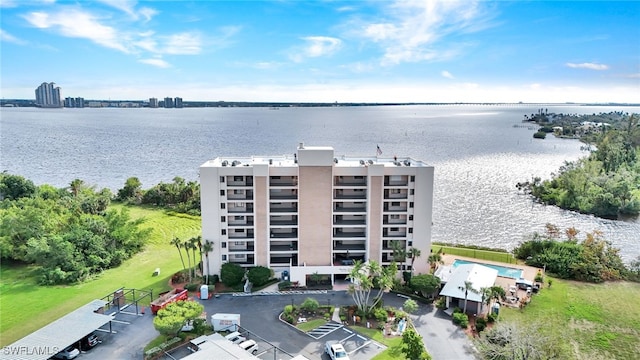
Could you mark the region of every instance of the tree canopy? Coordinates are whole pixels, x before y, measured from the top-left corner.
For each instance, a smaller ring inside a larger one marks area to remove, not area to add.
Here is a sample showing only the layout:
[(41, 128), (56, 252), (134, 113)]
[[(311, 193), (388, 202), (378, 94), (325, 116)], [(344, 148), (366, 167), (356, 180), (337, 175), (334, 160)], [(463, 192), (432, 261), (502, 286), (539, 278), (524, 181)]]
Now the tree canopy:
[(154, 327), (162, 334), (168, 336), (176, 336), (185, 324), (189, 321), (198, 318), (202, 313), (204, 309), (204, 306), (194, 301), (179, 301), (168, 304), (165, 308), (159, 310), (156, 317), (153, 320)]
[[(397, 272), (397, 267), (394, 261), (388, 267), (383, 267), (378, 263), (372, 260), (365, 263), (358, 260), (355, 263), (347, 278), (351, 280), (353, 284), (349, 285), (348, 292), (352, 297), (357, 307), (366, 314), (370, 313), (371, 308), (375, 307), (380, 301), (384, 292), (390, 290), (393, 285), (393, 280)], [(374, 294), (372, 297), (372, 291)]]

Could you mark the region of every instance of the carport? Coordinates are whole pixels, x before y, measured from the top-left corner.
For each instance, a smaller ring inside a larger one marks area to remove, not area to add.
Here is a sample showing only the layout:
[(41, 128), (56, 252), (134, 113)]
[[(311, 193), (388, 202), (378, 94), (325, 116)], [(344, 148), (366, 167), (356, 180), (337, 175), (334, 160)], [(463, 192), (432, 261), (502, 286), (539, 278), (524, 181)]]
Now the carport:
[(103, 300), (93, 300), (93, 301), (62, 317), (2, 349), (1, 359), (22, 360), (45, 360), (49, 358), (67, 347), (76, 343), (85, 336), (98, 329), (113, 320), (114, 315), (107, 315), (103, 314), (104, 308), (108, 303)]

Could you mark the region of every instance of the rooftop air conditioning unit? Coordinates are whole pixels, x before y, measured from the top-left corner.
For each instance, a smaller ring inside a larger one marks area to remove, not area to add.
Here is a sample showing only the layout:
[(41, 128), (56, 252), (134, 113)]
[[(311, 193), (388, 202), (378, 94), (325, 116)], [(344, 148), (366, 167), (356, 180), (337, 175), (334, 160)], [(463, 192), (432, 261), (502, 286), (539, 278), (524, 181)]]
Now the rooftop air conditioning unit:
[(404, 160), (404, 165), (406, 166), (410, 166), (411, 164), (409, 160)]
[(368, 161), (369, 165), (372, 165), (374, 163), (373, 160), (369, 159)]
[(365, 163), (365, 161), (363, 160), (358, 161), (360, 162), (360, 165), (364, 165)]
[(334, 163), (338, 164), (336, 163), (338, 163), (338, 159), (336, 158), (333, 159)]
[(228, 165), (228, 161), (227, 160), (223, 160), (225, 161), (222, 161), (222, 166), (227, 166)]

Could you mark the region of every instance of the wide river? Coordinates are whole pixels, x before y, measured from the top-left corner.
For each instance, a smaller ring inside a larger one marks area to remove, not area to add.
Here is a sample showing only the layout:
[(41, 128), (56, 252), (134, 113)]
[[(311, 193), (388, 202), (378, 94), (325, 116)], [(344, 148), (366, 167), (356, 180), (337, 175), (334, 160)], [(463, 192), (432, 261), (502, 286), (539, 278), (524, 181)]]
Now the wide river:
[[(435, 166), (435, 186), (432, 241), (471, 244), (511, 249), (533, 232), (543, 232), (546, 223), (556, 224), (562, 228), (575, 227), (583, 233), (599, 229), (620, 251), (626, 261), (640, 255), (640, 220), (620, 221), (605, 220), (534, 203), (529, 197), (518, 193), (515, 184), (537, 176), (548, 178), (565, 162), (585, 156), (579, 141), (558, 139), (551, 136), (544, 140), (532, 139), (533, 130), (519, 126), (525, 114), (535, 113), (539, 107), (530, 105), (473, 106), (469, 105), (417, 106), (378, 106), (362, 107), (282, 108), (275, 110), (265, 108), (103, 109), (63, 109), (1, 108), (0, 113), (0, 171), (21, 175), (39, 184), (45, 183), (64, 188), (76, 177), (99, 188), (121, 189), (127, 177), (138, 176), (146, 189), (162, 181), (169, 182), (177, 175), (191, 181), (198, 179), (198, 167), (207, 160), (220, 156), (278, 155), (295, 153), (299, 141), (308, 145), (333, 146), (337, 154), (375, 156), (377, 144), (386, 156), (408, 156), (425, 161)], [(583, 114), (614, 111), (640, 112), (640, 107), (555, 106), (545, 106), (549, 112)]]

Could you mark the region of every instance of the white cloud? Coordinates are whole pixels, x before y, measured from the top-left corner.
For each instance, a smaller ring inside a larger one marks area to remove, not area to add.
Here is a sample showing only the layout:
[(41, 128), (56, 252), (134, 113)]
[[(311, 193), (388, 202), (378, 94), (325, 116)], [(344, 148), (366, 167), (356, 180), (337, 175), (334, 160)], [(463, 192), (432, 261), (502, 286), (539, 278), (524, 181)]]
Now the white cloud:
[(448, 71), (447, 70), (443, 70), (441, 73), (442, 76), (449, 79), (454, 79), (454, 76)]
[(129, 15), (132, 19), (137, 20), (142, 16), (146, 22), (148, 21), (159, 12), (157, 10), (147, 7), (143, 7), (136, 11), (137, 1), (135, 0), (98, 0), (105, 4), (121, 11)]
[(176, 34), (168, 36), (164, 41), (168, 45), (162, 49), (161, 52), (166, 54), (183, 55), (195, 55), (200, 53), (202, 49), (202, 46), (199, 34), (185, 32), (185, 33)]
[(160, 68), (167, 68), (171, 67), (171, 65), (165, 61), (161, 59), (157, 58), (151, 58), (147, 59), (142, 59), (138, 60), (138, 62), (154, 66)]
[(591, 63), (566, 63), (566, 66), (572, 68), (579, 68), (600, 71), (609, 69), (609, 66), (605, 64)]
[(406, 1), (398, 0), (387, 7), (386, 17), (377, 21), (363, 22), (359, 20), (347, 25), (352, 29), (357, 29), (355, 35), (377, 43), (382, 47), (384, 54), (381, 61), (383, 65), (393, 65), (405, 62), (411, 62), (443, 60), (460, 52), (455, 48), (461, 45), (451, 44), (442, 45), (444, 37), (451, 34), (477, 32), (491, 26), (492, 15), (484, 10), (485, 3), (477, 0), (440, 0), (410, 0)]
[(101, 24), (93, 14), (76, 9), (67, 9), (56, 13), (32, 12), (23, 16), (30, 24), (38, 28), (45, 29), (53, 29), (59, 32), (63, 36), (88, 39), (100, 45), (127, 53), (131, 51), (122, 43), (123, 37), (121, 37), (114, 28)]
[(0, 29), (0, 41), (14, 43), (14, 44), (23, 45), (27, 44), (27, 42), (10, 34), (2, 29)]
[(321, 36), (310, 36), (301, 38), (307, 43), (303, 46), (295, 49), (295, 53), (290, 56), (293, 61), (299, 62), (306, 58), (313, 58), (317, 57), (328, 56), (336, 52), (341, 47), (342, 43), (340, 39), (331, 37)]

